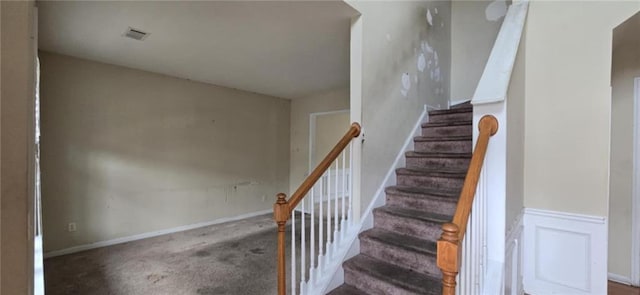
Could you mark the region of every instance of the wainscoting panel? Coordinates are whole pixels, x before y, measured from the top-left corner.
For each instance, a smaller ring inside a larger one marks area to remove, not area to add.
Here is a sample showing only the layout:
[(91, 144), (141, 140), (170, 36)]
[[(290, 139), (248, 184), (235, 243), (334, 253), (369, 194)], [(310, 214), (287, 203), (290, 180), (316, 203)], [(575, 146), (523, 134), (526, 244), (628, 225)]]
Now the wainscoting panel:
[(524, 291), (529, 294), (607, 294), (607, 226), (605, 217), (590, 216), (526, 208), (524, 215), (524, 266)]

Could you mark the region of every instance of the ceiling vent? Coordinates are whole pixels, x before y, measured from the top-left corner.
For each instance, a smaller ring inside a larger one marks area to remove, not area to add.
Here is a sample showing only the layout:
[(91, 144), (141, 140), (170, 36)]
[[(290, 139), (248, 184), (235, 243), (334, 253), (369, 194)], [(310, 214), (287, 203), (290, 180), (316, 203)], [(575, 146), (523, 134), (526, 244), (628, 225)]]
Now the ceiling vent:
[(126, 37), (140, 41), (142, 41), (147, 38), (150, 33), (144, 32), (140, 30), (129, 27), (128, 28), (124, 35)]

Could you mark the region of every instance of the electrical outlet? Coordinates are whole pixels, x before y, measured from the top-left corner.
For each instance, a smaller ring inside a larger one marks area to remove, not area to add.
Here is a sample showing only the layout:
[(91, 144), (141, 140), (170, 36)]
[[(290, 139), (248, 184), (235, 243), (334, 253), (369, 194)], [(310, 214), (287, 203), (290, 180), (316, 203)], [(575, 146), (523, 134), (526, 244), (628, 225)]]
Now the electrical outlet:
[(266, 195), (262, 195), (262, 202), (265, 202), (266, 200)]
[(77, 229), (76, 223), (72, 222), (73, 223), (69, 223), (68, 226), (68, 232), (75, 232)]

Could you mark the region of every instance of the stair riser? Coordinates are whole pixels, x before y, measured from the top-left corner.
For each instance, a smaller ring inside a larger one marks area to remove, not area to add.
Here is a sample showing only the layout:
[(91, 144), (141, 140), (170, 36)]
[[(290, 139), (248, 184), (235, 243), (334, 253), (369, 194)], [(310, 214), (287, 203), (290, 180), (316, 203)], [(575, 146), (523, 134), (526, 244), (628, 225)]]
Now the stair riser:
[(405, 268), (410, 269), (416, 272), (429, 275), (438, 278), (442, 277), (440, 269), (437, 266), (435, 256), (411, 251), (398, 247), (392, 246), (376, 240), (370, 239), (360, 239), (360, 245), (361, 253), (380, 260)]
[(410, 292), (404, 289), (398, 287), (390, 283), (381, 280), (375, 277), (368, 275), (364, 273), (355, 271), (345, 267), (345, 273), (344, 275), (345, 283), (355, 287), (363, 291), (368, 294), (375, 295), (401, 294), (405, 295), (419, 295), (418, 293)]
[(411, 209), (421, 210), (435, 213), (445, 215), (454, 215), (456, 207), (456, 202), (450, 201), (452, 202), (441, 201), (428, 198), (417, 198), (409, 197), (402, 195), (396, 195), (387, 193), (386, 201), (386, 205), (396, 207)]
[(470, 125), (462, 125), (458, 126), (449, 126), (427, 127), (422, 127), (422, 135), (425, 136), (471, 136), (473, 130)]
[(429, 121), (430, 123), (441, 122), (449, 122), (468, 121), (473, 119), (473, 113), (471, 112), (461, 112), (463, 113), (442, 114), (434, 115), (430, 115), (429, 117)]
[(461, 189), (464, 181), (464, 179), (460, 178), (452, 178), (438, 177), (419, 175), (397, 175), (397, 184), (401, 186), (420, 187), (440, 188), (455, 189)]
[(438, 240), (441, 234), (441, 224), (423, 221), (422, 220), (412, 219), (384, 213), (380, 211), (374, 211), (374, 225), (375, 227), (401, 234), (409, 235), (423, 239), (432, 240)]
[(406, 157), (406, 166), (409, 168), (447, 168), (462, 169), (467, 170), (471, 159), (465, 158), (434, 158), (412, 157)]
[(415, 142), (415, 152), (426, 152), (439, 153), (437, 152), (446, 153), (470, 153), (472, 149), (472, 142), (467, 140), (462, 140), (458, 141), (426, 141), (428, 142), (421, 141)]

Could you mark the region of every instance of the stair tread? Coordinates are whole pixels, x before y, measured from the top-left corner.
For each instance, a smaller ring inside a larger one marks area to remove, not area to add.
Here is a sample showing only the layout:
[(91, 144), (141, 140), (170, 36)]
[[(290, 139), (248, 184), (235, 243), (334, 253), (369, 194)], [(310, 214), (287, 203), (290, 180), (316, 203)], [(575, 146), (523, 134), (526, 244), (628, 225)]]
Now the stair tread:
[(375, 211), (382, 212), (392, 215), (404, 218), (408, 218), (427, 222), (436, 223), (444, 223), (452, 221), (452, 216), (440, 214), (418, 210), (396, 207), (390, 206), (384, 206), (375, 209)]
[(417, 142), (436, 142), (455, 141), (470, 141), (472, 140), (472, 136), (466, 136), (454, 135), (452, 136), (418, 136), (414, 137), (414, 141)]
[(420, 187), (404, 186), (391, 186), (384, 189), (387, 194), (391, 194), (389, 193), (419, 198), (430, 197), (434, 197), (452, 201), (457, 201), (457, 197), (459, 196), (460, 192), (459, 190), (446, 189), (440, 188)]
[(396, 175), (417, 175), (439, 177), (456, 178), (460, 178), (464, 179), (466, 175), (466, 169), (442, 168), (433, 169), (415, 168), (400, 168), (396, 169)]
[(451, 109), (464, 108), (471, 108), (474, 106), (471, 103), (471, 99), (470, 99), (466, 101), (458, 104), (452, 105), (450, 107)]
[(432, 122), (422, 123), (421, 127), (425, 128), (434, 127), (440, 127), (459, 126), (465, 126), (467, 125), (471, 127), (472, 125), (472, 121), (470, 120), (466, 120), (464, 121), (441, 122)]
[(364, 232), (359, 235), (360, 239), (367, 239), (372, 240), (406, 250), (423, 254), (435, 256), (437, 250), (437, 246), (436, 242), (407, 235), (400, 234), (381, 229), (373, 228)]
[(422, 274), (406, 269), (360, 254), (350, 259), (344, 264), (345, 268), (358, 272), (367, 274), (377, 279), (391, 284), (410, 292), (418, 294), (441, 294), (441, 280), (427, 275)]
[(429, 116), (433, 116), (450, 114), (463, 113), (472, 113), (473, 109), (470, 105), (469, 107), (462, 107), (447, 109), (439, 110), (435, 110), (429, 111)]
[(435, 153), (423, 152), (409, 151), (404, 154), (408, 158), (457, 158), (470, 159), (472, 155), (473, 154), (468, 152), (466, 153)]
[(332, 295), (366, 295), (368, 294), (350, 285), (346, 284), (343, 284), (329, 293), (327, 294)]

